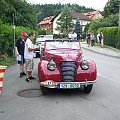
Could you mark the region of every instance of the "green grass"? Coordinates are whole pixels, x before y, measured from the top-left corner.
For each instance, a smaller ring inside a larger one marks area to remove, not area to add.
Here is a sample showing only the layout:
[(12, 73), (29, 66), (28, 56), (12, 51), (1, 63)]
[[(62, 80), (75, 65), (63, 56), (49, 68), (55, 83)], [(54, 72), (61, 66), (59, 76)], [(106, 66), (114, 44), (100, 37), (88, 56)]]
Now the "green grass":
[(16, 58), (15, 57), (5, 56), (7, 55), (2, 55), (2, 58), (0, 55), (1, 60), (0, 58), (0, 65), (9, 66), (12, 64), (16, 63)]

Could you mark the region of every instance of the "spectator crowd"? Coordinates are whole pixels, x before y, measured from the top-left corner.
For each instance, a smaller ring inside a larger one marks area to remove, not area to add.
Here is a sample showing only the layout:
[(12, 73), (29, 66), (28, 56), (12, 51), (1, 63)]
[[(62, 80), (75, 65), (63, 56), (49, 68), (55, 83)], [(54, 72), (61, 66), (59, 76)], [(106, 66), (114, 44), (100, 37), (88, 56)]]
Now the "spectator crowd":
[(104, 43), (104, 36), (102, 32), (98, 32), (97, 36), (95, 36), (94, 32), (89, 33), (91, 32), (86, 32), (86, 40), (88, 47), (93, 46), (91, 47), (95, 46), (96, 40), (97, 39), (98, 46), (102, 47), (103, 49)]

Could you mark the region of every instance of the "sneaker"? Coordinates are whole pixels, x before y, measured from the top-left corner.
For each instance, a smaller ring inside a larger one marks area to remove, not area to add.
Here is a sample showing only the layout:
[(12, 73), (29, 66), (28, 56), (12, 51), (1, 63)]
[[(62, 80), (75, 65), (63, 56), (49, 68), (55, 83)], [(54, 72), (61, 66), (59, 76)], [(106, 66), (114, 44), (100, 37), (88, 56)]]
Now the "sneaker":
[(21, 74), (26, 75), (26, 73), (24, 72)]
[(26, 81), (30, 83), (31, 82), (33, 81), (28, 78), (26, 78)]
[(23, 76), (23, 73), (20, 73), (20, 78), (24, 77)]
[(35, 79), (35, 77), (31, 77), (33, 76), (29, 77), (30, 81), (32, 79)]

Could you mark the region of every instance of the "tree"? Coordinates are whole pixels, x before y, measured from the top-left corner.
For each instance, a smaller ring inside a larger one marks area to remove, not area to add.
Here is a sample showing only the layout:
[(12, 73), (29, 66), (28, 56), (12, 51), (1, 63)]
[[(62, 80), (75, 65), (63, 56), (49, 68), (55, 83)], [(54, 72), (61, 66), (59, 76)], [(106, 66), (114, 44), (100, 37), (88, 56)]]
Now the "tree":
[(109, 0), (105, 6), (104, 8), (104, 12), (103, 13), (104, 17), (106, 17), (110, 15), (114, 15), (114, 14), (118, 13), (119, 9), (118, 2), (118, 0)]
[(16, 20), (16, 26), (21, 26), (33, 28), (36, 28), (37, 22), (37, 20), (34, 6), (30, 4), (29, 4), (24, 0), (0, 0), (0, 13), (1, 17), (0, 19), (5, 23), (7, 23), (12, 24), (13, 22), (13, 13), (15, 14), (17, 19), (16, 18), (17, 22)]
[(60, 14), (60, 16), (57, 22), (57, 30), (61, 32), (59, 33), (62, 33), (67, 36), (68, 36), (68, 34), (71, 30), (72, 32), (73, 23), (71, 13), (71, 11), (67, 5), (66, 5), (63, 10)]
[(86, 33), (89, 29), (90, 23), (87, 23), (86, 27), (85, 25), (84, 33)]
[(82, 32), (81, 26), (80, 23), (79, 18), (77, 18), (74, 31), (77, 35), (77, 40), (80, 40), (80, 35)]
[(98, 28), (107, 27), (111, 27), (118, 26), (118, 15), (109, 15), (109, 16), (103, 19), (100, 19), (92, 21), (89, 26), (89, 31), (97, 31)]

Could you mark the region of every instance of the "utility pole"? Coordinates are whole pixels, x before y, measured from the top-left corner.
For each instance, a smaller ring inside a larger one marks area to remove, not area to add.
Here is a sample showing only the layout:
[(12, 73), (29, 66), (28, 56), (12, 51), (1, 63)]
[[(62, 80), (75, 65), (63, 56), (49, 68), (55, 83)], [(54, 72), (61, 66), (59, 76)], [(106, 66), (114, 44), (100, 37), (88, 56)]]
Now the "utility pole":
[(16, 55), (15, 52), (15, 13), (13, 13), (13, 26), (14, 34), (13, 38), (14, 40), (14, 45), (13, 48), (14, 46), (13, 51), (13, 55), (15, 56)]

